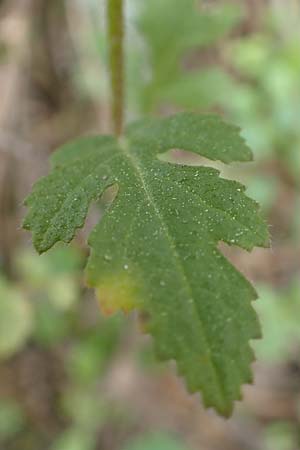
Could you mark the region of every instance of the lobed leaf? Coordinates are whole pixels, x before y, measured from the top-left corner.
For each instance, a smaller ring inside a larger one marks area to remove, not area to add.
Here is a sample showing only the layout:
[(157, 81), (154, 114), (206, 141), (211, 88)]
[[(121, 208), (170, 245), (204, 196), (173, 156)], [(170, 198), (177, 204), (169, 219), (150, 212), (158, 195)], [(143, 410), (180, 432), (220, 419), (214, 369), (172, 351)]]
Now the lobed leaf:
[(37, 182), (26, 201), (29, 211), (23, 226), (32, 231), (34, 244), (39, 252), (44, 252), (59, 241), (69, 242), (83, 225), (91, 202), (99, 198), (107, 187), (117, 183), (118, 189), (117, 196), (89, 237), (91, 252), (86, 271), (88, 283), (95, 288), (105, 313), (112, 313), (118, 309), (126, 311), (138, 308), (148, 316), (147, 331), (153, 335), (157, 355), (164, 360), (175, 359), (180, 373), (184, 376), (190, 392), (201, 391), (205, 405), (213, 407), (224, 416), (231, 413), (234, 400), (240, 399), (240, 384), (251, 381), (250, 364), (254, 357), (248, 340), (259, 337), (260, 329), (251, 303), (256, 297), (255, 291), (246, 279), (231, 265), (217, 248), (220, 241), (250, 250), (255, 246), (268, 246), (268, 229), (259, 215), (257, 204), (245, 195), (245, 187), (236, 182), (220, 178), (217, 170), (207, 167), (192, 167), (164, 162), (157, 156), (173, 148), (188, 150), (211, 159), (226, 162), (251, 160), (252, 155), (236, 128), (225, 123), (216, 116), (183, 113), (164, 119), (155, 119), (138, 122), (130, 126), (120, 141), (108, 136), (82, 138), (56, 152), (53, 158), (53, 169), (50, 175)]

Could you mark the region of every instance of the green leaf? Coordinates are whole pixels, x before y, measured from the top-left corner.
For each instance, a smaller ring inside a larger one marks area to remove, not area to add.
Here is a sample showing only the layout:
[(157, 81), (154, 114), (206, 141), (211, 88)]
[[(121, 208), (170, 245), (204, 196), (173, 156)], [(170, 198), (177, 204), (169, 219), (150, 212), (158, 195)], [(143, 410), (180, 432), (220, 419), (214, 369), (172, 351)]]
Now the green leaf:
[(89, 239), (91, 252), (86, 271), (88, 283), (96, 288), (103, 310), (110, 314), (119, 309), (127, 311), (138, 307), (148, 318), (147, 329), (154, 337), (156, 353), (162, 360), (175, 359), (180, 373), (184, 375), (190, 392), (202, 391), (204, 403), (217, 409), (221, 414), (230, 415), (234, 399), (240, 399), (240, 385), (251, 380), (250, 362), (254, 359), (248, 340), (259, 336), (260, 332), (256, 316), (250, 302), (257, 297), (254, 289), (217, 249), (220, 241), (250, 250), (255, 246), (268, 246), (268, 229), (259, 216), (257, 204), (244, 194), (245, 187), (236, 182), (220, 178), (217, 170), (207, 167), (184, 166), (161, 161), (158, 156), (173, 148), (191, 151), (208, 158), (225, 162), (251, 160), (252, 155), (236, 128), (223, 122), (216, 116), (183, 113), (166, 118), (138, 122), (130, 126), (120, 141), (108, 136), (82, 138), (54, 153), (52, 174), (37, 182), (26, 202), (30, 209), (23, 226), (32, 231), (34, 244), (39, 252), (44, 252), (58, 241), (70, 242), (77, 229), (83, 226), (90, 204), (99, 198), (107, 187), (117, 183), (118, 193), (102, 219), (92, 232)]

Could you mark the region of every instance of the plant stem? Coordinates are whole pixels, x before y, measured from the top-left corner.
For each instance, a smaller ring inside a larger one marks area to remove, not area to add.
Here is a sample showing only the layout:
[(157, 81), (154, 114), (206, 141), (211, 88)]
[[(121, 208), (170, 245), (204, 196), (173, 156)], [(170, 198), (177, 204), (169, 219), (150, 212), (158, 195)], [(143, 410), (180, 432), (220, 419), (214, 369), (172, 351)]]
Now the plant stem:
[(111, 95), (111, 119), (114, 133), (118, 136), (122, 134), (123, 126), (124, 102), (124, 72), (123, 49), (124, 28), (123, 23), (123, 0), (107, 0), (107, 11), (108, 33), (109, 56)]

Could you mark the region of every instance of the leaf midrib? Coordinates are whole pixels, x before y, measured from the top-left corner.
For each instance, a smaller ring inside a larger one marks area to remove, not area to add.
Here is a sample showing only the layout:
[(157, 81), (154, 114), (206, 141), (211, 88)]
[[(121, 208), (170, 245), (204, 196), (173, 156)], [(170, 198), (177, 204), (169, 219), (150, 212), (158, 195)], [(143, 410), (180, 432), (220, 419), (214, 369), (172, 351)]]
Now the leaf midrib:
[(119, 148), (128, 160), (141, 184), (144, 190), (146, 196), (150, 204), (151, 204), (156, 215), (161, 224), (167, 238), (170, 244), (170, 248), (175, 258), (176, 264), (182, 277), (188, 297), (193, 299), (193, 305), (197, 316), (201, 325), (203, 335), (208, 351), (210, 359), (210, 364), (214, 374), (217, 385), (219, 389), (219, 395), (226, 404), (226, 395), (215, 363), (212, 358), (211, 351), (202, 321), (198, 314), (197, 307), (196, 309), (193, 291), (188, 279), (186, 272), (176, 248), (176, 244), (169, 230), (169, 228), (160, 211), (157, 207), (151, 191), (147, 187), (145, 180), (145, 175), (142, 167), (139, 163), (139, 161), (135, 156), (131, 154), (129, 145), (126, 139), (123, 136), (119, 143)]

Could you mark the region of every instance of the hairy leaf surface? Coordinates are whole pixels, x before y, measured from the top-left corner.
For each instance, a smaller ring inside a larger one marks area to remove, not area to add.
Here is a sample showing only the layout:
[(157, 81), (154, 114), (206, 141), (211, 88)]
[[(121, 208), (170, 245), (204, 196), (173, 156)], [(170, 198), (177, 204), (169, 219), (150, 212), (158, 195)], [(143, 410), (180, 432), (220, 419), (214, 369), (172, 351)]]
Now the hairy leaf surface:
[(268, 234), (266, 226), (258, 214), (257, 204), (245, 195), (243, 186), (236, 182), (220, 178), (217, 170), (207, 167), (195, 167), (172, 164), (159, 160), (158, 155), (174, 148), (191, 151), (210, 159), (225, 162), (251, 160), (251, 153), (240, 136), (238, 129), (221, 121), (217, 116), (184, 113), (167, 118), (138, 122), (130, 126), (121, 141), (109, 136), (82, 138), (56, 152), (53, 157), (53, 169), (50, 175), (38, 181), (26, 202), (30, 209), (23, 226), (32, 231), (34, 243), (39, 252), (44, 252), (59, 241), (70, 242), (78, 228), (83, 227), (90, 203), (99, 198), (106, 188), (117, 183), (119, 192), (102, 219), (92, 232), (89, 239), (91, 252), (86, 271), (88, 283), (96, 288), (103, 310), (110, 314), (119, 309), (126, 311), (138, 308), (148, 316), (147, 331), (153, 335), (157, 355), (162, 359), (175, 359), (180, 373), (184, 376), (190, 391), (201, 391), (205, 405), (214, 407), (224, 415), (230, 414), (234, 400), (240, 398), (240, 385), (251, 380), (250, 362), (254, 359), (248, 339), (257, 338), (260, 332), (256, 316), (250, 302), (257, 296), (249, 282), (230, 264), (217, 248), (220, 241), (250, 250), (255, 246), (268, 246)]

